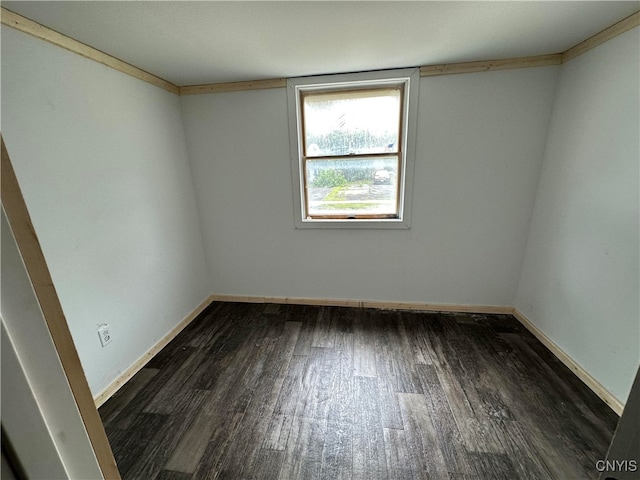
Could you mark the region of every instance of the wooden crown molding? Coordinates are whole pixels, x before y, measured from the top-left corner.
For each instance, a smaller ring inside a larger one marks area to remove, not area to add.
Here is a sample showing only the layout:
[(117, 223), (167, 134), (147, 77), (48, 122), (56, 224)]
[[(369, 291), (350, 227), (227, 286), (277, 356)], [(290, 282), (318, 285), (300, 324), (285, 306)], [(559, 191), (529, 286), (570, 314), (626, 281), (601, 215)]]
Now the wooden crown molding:
[(610, 40), (627, 31), (640, 25), (640, 11), (639, 11), (613, 25), (567, 50), (562, 55), (562, 63), (565, 63), (578, 56)]
[(280, 78), (278, 79), (274, 79), (247, 81), (238, 82), (222, 83), (186, 86), (179, 87), (179, 95), (189, 95), (215, 93), (262, 89), (277, 88), (284, 88), (287, 84), (287, 78)]
[[(66, 49), (119, 71), (179, 95), (193, 95), (286, 87), (286, 79), (282, 78), (236, 82), (178, 86), (107, 54), (48, 28), (40, 24), (1, 7), (1, 23)], [(640, 10), (630, 16), (596, 34), (562, 53), (534, 56), (437, 65), (428, 65), (420, 67), (420, 76), (433, 76), (480, 72), (563, 64), (580, 55), (631, 29), (640, 25)]]
[(144, 81), (158, 87), (175, 94), (179, 94), (179, 89), (176, 85), (116, 58), (67, 36), (59, 33), (27, 18), (10, 11), (2, 7), (0, 15), (1, 23), (7, 26), (65, 49), (89, 59), (126, 74)]
[(480, 61), (451, 64), (432, 65), (420, 67), (420, 76), (432, 76), (456, 74), (522, 68), (535, 67), (551, 65), (558, 65), (562, 63), (562, 54), (552, 54), (550, 55), (545, 55), (494, 60)]
[[(640, 25), (640, 11), (639, 11), (613, 25), (562, 53), (533, 56), (459, 63), (420, 66), (420, 76), (435, 76), (522, 68), (537, 67), (563, 64), (580, 55), (631, 29)], [(238, 91), (265, 88), (273, 88), (286, 87), (286, 79), (267, 80), (213, 84), (206, 85), (184, 86), (180, 87), (180, 95), (186, 95)]]

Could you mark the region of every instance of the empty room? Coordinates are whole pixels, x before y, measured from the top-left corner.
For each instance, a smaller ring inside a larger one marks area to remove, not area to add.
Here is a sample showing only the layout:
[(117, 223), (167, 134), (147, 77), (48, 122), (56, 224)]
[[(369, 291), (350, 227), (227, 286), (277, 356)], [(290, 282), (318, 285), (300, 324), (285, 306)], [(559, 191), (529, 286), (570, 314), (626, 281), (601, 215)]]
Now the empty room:
[(640, 379), (640, 1), (434, 2), (3, 1), (1, 7), (2, 257), (2, 478), (186, 480), (215, 479), (494, 479), (623, 480), (640, 478)]

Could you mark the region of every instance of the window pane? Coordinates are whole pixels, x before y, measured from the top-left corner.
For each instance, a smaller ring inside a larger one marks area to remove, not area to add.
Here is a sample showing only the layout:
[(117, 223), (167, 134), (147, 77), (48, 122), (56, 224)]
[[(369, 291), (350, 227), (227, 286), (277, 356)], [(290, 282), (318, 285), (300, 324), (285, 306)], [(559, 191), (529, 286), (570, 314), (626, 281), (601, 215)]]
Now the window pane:
[(307, 195), (308, 201), (307, 216), (346, 215), (350, 216), (363, 215), (397, 215), (398, 171), (398, 158), (394, 157), (385, 157), (330, 160), (306, 160)]
[(315, 94), (305, 94), (304, 99), (304, 121), (306, 156), (340, 156), (354, 154), (369, 154), (373, 153), (398, 152), (401, 89), (385, 89)]

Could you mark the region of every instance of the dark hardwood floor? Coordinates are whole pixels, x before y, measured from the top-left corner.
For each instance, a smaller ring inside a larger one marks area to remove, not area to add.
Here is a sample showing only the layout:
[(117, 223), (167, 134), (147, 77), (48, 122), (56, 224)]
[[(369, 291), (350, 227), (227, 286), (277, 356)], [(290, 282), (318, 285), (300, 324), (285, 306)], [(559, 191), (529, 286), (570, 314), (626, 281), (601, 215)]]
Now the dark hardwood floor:
[(226, 303), (214, 303), (99, 409), (123, 479), (166, 480), (215, 479), (465, 479), (597, 479), (596, 461), (605, 457), (618, 417), (511, 316), (384, 311), (370, 309)]

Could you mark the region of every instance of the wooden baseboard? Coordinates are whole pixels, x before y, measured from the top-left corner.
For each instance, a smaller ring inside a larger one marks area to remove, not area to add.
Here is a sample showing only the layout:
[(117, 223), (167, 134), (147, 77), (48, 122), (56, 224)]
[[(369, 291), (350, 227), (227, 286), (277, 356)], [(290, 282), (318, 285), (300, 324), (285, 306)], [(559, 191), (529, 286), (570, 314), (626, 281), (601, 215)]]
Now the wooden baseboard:
[(407, 302), (390, 302), (371, 300), (326, 299), (318, 298), (296, 297), (274, 297), (212, 294), (203, 301), (175, 327), (98, 395), (94, 399), (97, 408), (101, 406), (190, 323), (213, 301), (251, 303), (270, 303), (303, 305), (349, 307), (448, 312), (502, 314), (511, 314), (518, 320), (586, 385), (620, 416), (624, 408), (622, 403), (548, 337), (524, 315), (517, 308), (506, 306), (467, 305), (455, 304), (442, 304)]
[(161, 350), (174, 338), (213, 301), (220, 301), (250, 303), (271, 303), (305, 305), (354, 307), (388, 309), (477, 313), (511, 314), (514, 307), (496, 306), (441, 304), (402, 302), (388, 302), (368, 300), (363, 301), (340, 299), (331, 299), (288, 297), (271, 297), (228, 295), (214, 295), (209, 296), (202, 302), (185, 318), (165, 336), (120, 375), (93, 399), (97, 408), (101, 406), (141, 369)]
[(271, 297), (215, 294), (210, 297), (214, 301), (220, 301), (250, 303), (270, 303), (304, 305), (327, 306), (351, 307), (408, 310), (451, 312), (475, 313), (512, 314), (513, 307), (507, 306), (496, 306), (472, 305), (419, 303), (413, 302), (391, 302), (372, 300), (325, 299), (318, 298), (296, 297)]
[(514, 308), (512, 314), (517, 319), (542, 343), (586, 385), (608, 405), (616, 414), (621, 415), (624, 408), (623, 404), (575, 361), (547, 336), (522, 313), (516, 308)]
[(212, 296), (209, 296), (204, 300), (165, 336), (128, 368), (100, 393), (94, 399), (97, 409), (108, 400), (113, 395), (130, 379), (140, 370), (160, 351), (188, 325), (213, 301)]

